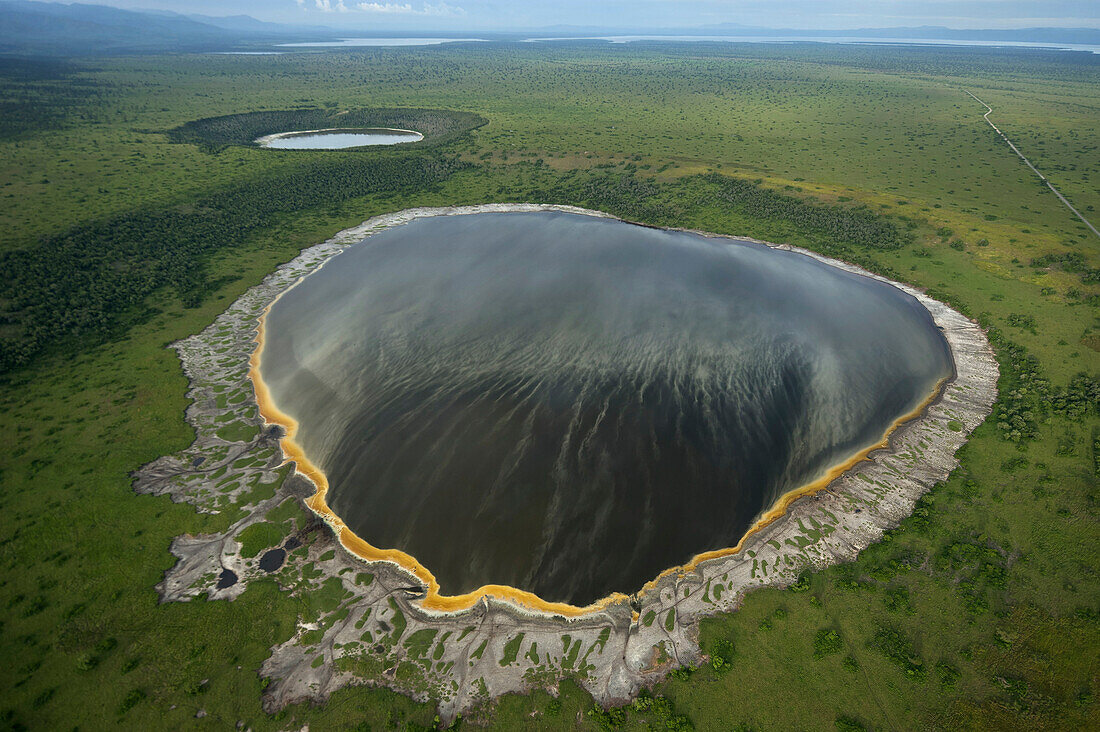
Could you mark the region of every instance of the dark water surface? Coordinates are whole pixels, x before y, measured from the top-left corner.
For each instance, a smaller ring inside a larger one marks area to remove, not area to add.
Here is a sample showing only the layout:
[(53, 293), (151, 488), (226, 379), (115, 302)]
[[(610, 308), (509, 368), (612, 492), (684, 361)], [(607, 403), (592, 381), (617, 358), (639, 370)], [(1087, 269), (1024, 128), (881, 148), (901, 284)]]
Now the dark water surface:
[(493, 582), (532, 591), (547, 600), (585, 604), (615, 591), (633, 592), (662, 571), (700, 552), (735, 545), (756, 516), (775, 500), (877, 440), (896, 419), (919, 405), (952, 369), (947, 345), (920, 303), (888, 285), (823, 265), (801, 254), (560, 212), (429, 217), (383, 232), (347, 249), (286, 294), (270, 311), (261, 371), (277, 405), (300, 422), (298, 441), (330, 479), (329, 506), (374, 547), (407, 550), (437, 576), (444, 594), (459, 594)]

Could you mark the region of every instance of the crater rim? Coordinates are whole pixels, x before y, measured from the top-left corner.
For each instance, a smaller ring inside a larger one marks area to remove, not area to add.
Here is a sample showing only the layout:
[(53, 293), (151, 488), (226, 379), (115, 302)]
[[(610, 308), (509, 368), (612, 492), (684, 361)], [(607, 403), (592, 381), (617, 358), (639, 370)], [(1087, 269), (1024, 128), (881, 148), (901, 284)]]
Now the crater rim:
[[(696, 553), (688, 562), (666, 568), (631, 594), (616, 591), (585, 606), (545, 600), (533, 592), (509, 585), (487, 584), (469, 592), (453, 595), (444, 595), (433, 573), (412, 555), (399, 549), (379, 549), (355, 533), (326, 502), (329, 483), (324, 471), (310, 459), (294, 439), (299, 423), (277, 407), (260, 373), (267, 315), (280, 298), (331, 260), (326, 259), (280, 292), (264, 307), (257, 319), (255, 346), (249, 358), (248, 380), (252, 383), (261, 418), (267, 426), (278, 426), (282, 433), (278, 440), (285, 463), (295, 462), (295, 472), (311, 482), (315, 492), (304, 500), (305, 505), (332, 530), (341, 546), (363, 563), (387, 562), (415, 578), (424, 588), (424, 595), (414, 603), (428, 613), (450, 614), (466, 611), (484, 600), (504, 601), (526, 613), (576, 618), (598, 612), (621, 602), (629, 602), (658, 586), (661, 580), (671, 575), (691, 573), (705, 562), (727, 558), (747, 550), (746, 543), (756, 534), (786, 515), (795, 502), (823, 491), (877, 451), (890, 448), (892, 439), (900, 428), (919, 420), (944, 395), (946, 388), (958, 378), (958, 365), (954, 345), (944, 337), (951, 360), (951, 374), (937, 382), (929, 395), (911, 411), (896, 418), (877, 442), (862, 448), (844, 460), (828, 468), (821, 477), (783, 493), (768, 507), (764, 508), (735, 545)], [(634, 222), (607, 213), (568, 206), (548, 209), (610, 220), (645, 228), (692, 233), (706, 238), (765, 245), (770, 249), (798, 253), (826, 265), (878, 281), (911, 295), (910, 288), (852, 264), (800, 248), (741, 237), (678, 227), (664, 227)], [(361, 236), (347, 238), (348, 246), (363, 241), (373, 234), (423, 217), (501, 212), (520, 213), (549, 210), (539, 206), (492, 204), (488, 207), (454, 207), (447, 209), (412, 209), (400, 212), (409, 216), (383, 228), (364, 230)], [(925, 303), (917, 298), (941, 334), (943, 329)]]

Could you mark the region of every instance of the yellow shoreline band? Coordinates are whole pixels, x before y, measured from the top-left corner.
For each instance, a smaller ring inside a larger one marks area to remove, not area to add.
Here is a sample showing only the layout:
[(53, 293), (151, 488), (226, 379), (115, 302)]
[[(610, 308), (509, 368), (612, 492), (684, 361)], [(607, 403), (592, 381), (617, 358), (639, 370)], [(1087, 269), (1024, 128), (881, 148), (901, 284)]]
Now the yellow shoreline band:
[[(329, 486), (326, 474), (311, 461), (294, 439), (298, 429), (298, 422), (278, 408), (260, 374), (261, 356), (264, 346), (267, 314), (280, 298), (281, 294), (264, 309), (258, 320), (256, 347), (249, 360), (249, 372), (260, 413), (266, 423), (283, 426), (285, 433), (279, 443), (287, 462), (296, 462), (296, 471), (314, 483), (316, 492), (306, 500), (306, 505), (333, 528), (341, 545), (354, 555), (366, 561), (384, 561), (396, 564), (427, 585), (427, 594), (418, 604), (427, 611), (454, 612), (471, 608), (484, 597), (506, 600), (526, 610), (569, 617), (577, 617), (601, 610), (620, 601), (629, 601), (630, 597), (622, 593), (614, 593), (582, 608), (566, 603), (546, 601), (533, 593), (509, 586), (490, 584), (461, 595), (442, 595), (435, 576), (413, 556), (398, 549), (379, 549), (357, 535), (329, 507), (325, 499)], [(878, 442), (862, 450), (847, 460), (829, 469), (822, 477), (786, 493), (748, 529), (736, 546), (696, 554), (688, 563), (667, 569), (643, 586), (640, 591), (654, 588), (659, 580), (673, 573), (692, 571), (702, 562), (739, 553), (748, 538), (784, 515), (791, 504), (800, 497), (818, 492), (860, 462), (866, 460), (872, 451), (888, 447), (890, 437), (899, 426), (918, 417), (938, 398), (947, 379), (941, 379), (927, 398), (911, 412), (894, 421)]]

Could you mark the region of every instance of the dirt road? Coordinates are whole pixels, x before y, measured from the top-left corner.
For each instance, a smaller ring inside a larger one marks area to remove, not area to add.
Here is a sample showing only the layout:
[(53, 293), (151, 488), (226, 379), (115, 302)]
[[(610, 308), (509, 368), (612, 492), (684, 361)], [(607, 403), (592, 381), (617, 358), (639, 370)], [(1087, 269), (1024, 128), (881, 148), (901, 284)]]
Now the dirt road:
[(1031, 170), (1041, 179), (1071, 212), (1075, 215), (1095, 234), (1100, 238), (1100, 231), (1079, 212), (1028, 159), (988, 117), (993, 112), (993, 108), (969, 91), (963, 90), (970, 96), (987, 108), (987, 112), (982, 116), (986, 121)]

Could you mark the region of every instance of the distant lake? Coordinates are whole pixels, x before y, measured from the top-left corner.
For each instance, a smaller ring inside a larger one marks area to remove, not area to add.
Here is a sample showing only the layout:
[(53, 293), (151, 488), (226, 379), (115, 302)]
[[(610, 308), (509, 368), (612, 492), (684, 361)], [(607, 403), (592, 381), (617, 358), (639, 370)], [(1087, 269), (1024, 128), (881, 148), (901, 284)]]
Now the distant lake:
[(841, 37), (823, 36), (743, 36), (721, 35), (610, 35), (606, 36), (527, 38), (526, 42), (572, 41), (583, 40), (601, 40), (613, 43), (629, 43), (642, 41), (689, 42), (770, 43), (784, 44), (805, 42), (814, 43), (865, 45), (945, 46), (1006, 48), (1027, 48), (1076, 51), (1082, 51), (1100, 54), (1100, 46), (1083, 44), (1040, 42), (894, 38)]
[(423, 139), (423, 135), (415, 131), (378, 129), (361, 131), (343, 130), (324, 130), (280, 133), (263, 137), (255, 141), (263, 147), (277, 149), (305, 149), (326, 150), (416, 142)]
[[(641, 34), (634, 35), (529, 37), (524, 42), (588, 41), (597, 40), (613, 43), (629, 43), (645, 41), (668, 42), (707, 42), (784, 44), (797, 43), (817, 43), (855, 45), (895, 46), (939, 46), (1005, 48), (1026, 48), (1090, 52), (1100, 55), (1100, 45), (1045, 42), (940, 39), (886, 38), (827, 36), (680, 35)], [(281, 47), (296, 48), (398, 47), (434, 45), (458, 42), (490, 42), (479, 38), (397, 37), (393, 38), (347, 38), (334, 41), (321, 41), (277, 44)]]
[(485, 39), (471, 38), (424, 38), (406, 37), (404, 38), (351, 38), (341, 39), (337, 41), (319, 42), (287, 43), (277, 45), (281, 47), (298, 47), (302, 48), (327, 47), (390, 47), (436, 45), (445, 43), (458, 42), (483, 42)]
[(759, 245), (564, 213), (489, 213), (421, 219), (388, 229), (349, 247), (284, 294), (268, 311), (261, 371), (275, 404), (299, 423), (296, 441), (329, 478), (328, 506), (359, 536), (377, 548), (405, 550), (436, 575), (444, 594), (458, 594), (495, 582), (534, 592), (544, 599), (584, 605), (613, 591), (633, 592), (662, 572), (703, 551), (731, 547), (776, 499), (879, 441), (896, 419), (914, 410), (953, 369), (946, 342), (921, 303), (887, 283), (832, 267), (805, 255)]

